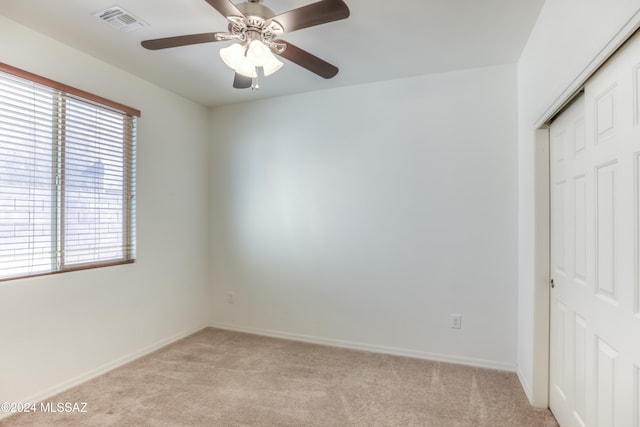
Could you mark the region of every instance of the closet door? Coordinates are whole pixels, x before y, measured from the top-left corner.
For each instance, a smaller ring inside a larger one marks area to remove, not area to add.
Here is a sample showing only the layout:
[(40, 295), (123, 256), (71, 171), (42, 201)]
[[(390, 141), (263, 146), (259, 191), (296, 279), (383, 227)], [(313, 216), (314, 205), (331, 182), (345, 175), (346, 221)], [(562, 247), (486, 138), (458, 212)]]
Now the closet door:
[(562, 426), (640, 426), (640, 294), (639, 277), (640, 204), (640, 37), (634, 36), (586, 84), (584, 94), (555, 119), (550, 128), (551, 146), (551, 275), (553, 282), (551, 293), (550, 392), (550, 408)]

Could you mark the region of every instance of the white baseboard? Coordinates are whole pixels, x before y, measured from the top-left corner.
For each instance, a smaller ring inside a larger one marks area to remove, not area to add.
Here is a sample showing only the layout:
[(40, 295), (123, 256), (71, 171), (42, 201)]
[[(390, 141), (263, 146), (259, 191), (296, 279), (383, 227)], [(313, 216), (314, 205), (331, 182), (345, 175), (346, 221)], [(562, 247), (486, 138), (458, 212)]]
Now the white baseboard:
[(516, 370), (516, 374), (519, 380), (527, 398), (530, 404), (533, 404), (533, 394), (531, 386), (524, 375), (521, 371), (519, 367)]
[[(151, 345), (107, 363), (78, 376), (20, 400), (15, 402), (31, 402), (36, 403), (52, 397), (67, 390), (113, 370), (144, 356), (172, 343), (188, 336), (207, 327), (208, 326), (204, 324), (198, 327), (172, 336), (161, 340)], [(0, 420), (14, 414), (11, 413), (0, 413)]]
[(241, 327), (225, 324), (211, 324), (210, 326), (214, 328), (247, 333), (310, 343), (350, 349), (359, 350), (392, 355), (410, 357), (420, 359), (457, 364), (504, 371), (515, 372), (516, 368), (515, 364), (497, 361), (460, 356), (426, 352), (402, 348), (374, 345), (358, 342), (313, 336), (277, 331), (254, 328)]

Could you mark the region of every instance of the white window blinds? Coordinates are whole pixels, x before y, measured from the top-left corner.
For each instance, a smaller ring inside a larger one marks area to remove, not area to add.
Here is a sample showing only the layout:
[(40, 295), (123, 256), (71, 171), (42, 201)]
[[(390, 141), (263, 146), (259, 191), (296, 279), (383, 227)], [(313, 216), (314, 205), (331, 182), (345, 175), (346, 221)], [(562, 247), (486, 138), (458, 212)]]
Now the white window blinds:
[(87, 94), (37, 76), (0, 64), (0, 280), (10, 278), (132, 262), (135, 258), (135, 158), (136, 110), (120, 111), (119, 104), (105, 105), (95, 101), (106, 101), (91, 95), (89, 100), (74, 93)]

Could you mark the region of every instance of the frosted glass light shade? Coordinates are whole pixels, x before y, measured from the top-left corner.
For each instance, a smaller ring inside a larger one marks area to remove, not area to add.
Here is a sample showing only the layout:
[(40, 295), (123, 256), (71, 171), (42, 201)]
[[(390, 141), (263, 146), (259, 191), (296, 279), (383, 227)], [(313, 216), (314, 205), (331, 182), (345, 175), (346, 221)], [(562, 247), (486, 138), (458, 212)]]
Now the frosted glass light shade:
[(247, 51), (247, 58), (254, 63), (255, 67), (263, 67), (265, 77), (272, 74), (280, 68), (282, 67), (283, 63), (276, 58), (269, 47), (257, 40), (253, 40), (250, 44)]
[(264, 66), (265, 63), (269, 61), (270, 57), (273, 57), (273, 55), (268, 47), (264, 45), (261, 41), (257, 40), (253, 40), (249, 45), (247, 52), (247, 58), (256, 66)]
[(247, 77), (253, 78), (257, 78), (256, 68), (252, 62), (247, 58), (243, 57), (237, 67), (234, 68), (237, 73)]
[(240, 66), (241, 63), (244, 58), (244, 48), (239, 44), (235, 43), (220, 50), (220, 55), (225, 64), (231, 68), (235, 69)]
[(278, 70), (283, 66), (283, 63), (276, 58), (272, 53), (271, 56), (270, 60), (266, 62), (263, 66), (263, 71), (265, 76), (268, 76), (272, 74)]

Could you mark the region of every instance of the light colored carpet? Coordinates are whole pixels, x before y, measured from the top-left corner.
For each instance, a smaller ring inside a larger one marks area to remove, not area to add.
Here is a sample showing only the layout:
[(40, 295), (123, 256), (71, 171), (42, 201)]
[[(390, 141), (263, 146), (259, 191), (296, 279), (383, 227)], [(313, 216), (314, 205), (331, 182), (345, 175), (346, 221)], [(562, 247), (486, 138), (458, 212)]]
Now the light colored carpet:
[(86, 413), (35, 413), (15, 415), (0, 422), (1, 426), (350, 426), (542, 426), (558, 426), (549, 411), (531, 409), (516, 377), (513, 373), (322, 346), (207, 328), (160, 350), (47, 400), (52, 403), (87, 402)]

